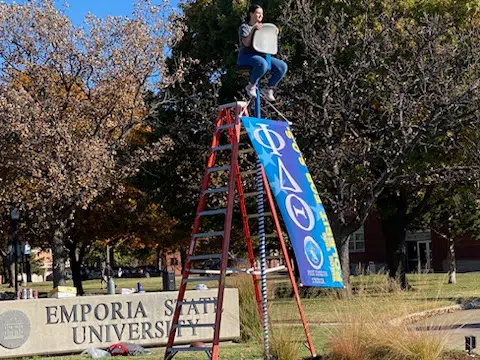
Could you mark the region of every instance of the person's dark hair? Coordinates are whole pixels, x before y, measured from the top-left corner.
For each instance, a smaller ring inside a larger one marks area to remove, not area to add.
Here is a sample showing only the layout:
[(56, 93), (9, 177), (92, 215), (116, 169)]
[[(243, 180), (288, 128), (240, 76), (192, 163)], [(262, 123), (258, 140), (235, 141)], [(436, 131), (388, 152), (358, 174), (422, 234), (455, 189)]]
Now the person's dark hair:
[(250, 13), (254, 13), (257, 9), (262, 8), (261, 6), (257, 4), (254, 4), (250, 6), (246, 14), (245, 21), (247, 23), (251, 22), (250, 21)]

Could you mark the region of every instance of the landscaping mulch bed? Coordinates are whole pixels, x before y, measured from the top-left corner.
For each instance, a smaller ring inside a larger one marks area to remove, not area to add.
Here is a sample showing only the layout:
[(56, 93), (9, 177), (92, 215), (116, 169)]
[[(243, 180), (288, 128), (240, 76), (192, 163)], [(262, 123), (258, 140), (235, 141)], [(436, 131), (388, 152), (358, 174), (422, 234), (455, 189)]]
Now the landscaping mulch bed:
[[(455, 352), (450, 352), (446, 353), (442, 360), (469, 360), (476, 359), (480, 360), (480, 355), (474, 355), (470, 356), (463, 352), (457, 351), (453, 351)], [(302, 359), (304, 360), (328, 360), (332, 359), (328, 356), (322, 356), (320, 355), (314, 358), (310, 357)], [(384, 360), (382, 359), (377, 359), (380, 360)]]
[(444, 356), (443, 360), (463, 360), (480, 359), (480, 355), (474, 355), (470, 356), (463, 352), (449, 352)]

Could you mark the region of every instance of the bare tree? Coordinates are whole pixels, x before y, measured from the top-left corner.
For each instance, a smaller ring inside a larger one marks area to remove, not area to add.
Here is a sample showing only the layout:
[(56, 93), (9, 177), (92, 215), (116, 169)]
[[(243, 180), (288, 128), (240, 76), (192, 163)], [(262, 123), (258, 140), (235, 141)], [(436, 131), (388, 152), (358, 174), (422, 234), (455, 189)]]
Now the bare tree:
[(415, 171), (403, 167), (410, 154), (423, 148), (430, 149), (438, 137), (468, 126), (478, 131), (480, 97), (478, 70), (480, 59), (479, 29), (472, 24), (457, 26), (446, 17), (426, 15), (416, 19), (407, 17), (392, 4), (389, 9), (366, 4), (349, 13), (339, 8), (326, 9), (308, 0), (290, 0), (282, 20), (286, 27), (285, 38), (289, 38), (295, 51), (290, 56), (293, 65), (285, 85), (289, 90), (285, 95), (285, 114), (294, 121), (298, 140), (324, 200), (340, 252), (344, 280), (348, 283), (349, 269), (348, 236), (362, 224), (380, 194), (396, 176)]

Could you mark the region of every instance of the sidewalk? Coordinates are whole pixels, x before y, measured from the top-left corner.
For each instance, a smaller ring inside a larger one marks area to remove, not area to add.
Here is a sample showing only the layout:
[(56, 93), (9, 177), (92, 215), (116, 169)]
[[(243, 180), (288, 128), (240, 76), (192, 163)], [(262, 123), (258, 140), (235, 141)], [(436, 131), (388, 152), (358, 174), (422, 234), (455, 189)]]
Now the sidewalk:
[(480, 346), (480, 310), (476, 310), (463, 310), (436, 316), (414, 323), (411, 326), (418, 330), (432, 331), (443, 336), (444, 334), (447, 338), (447, 344), (451, 349), (465, 350), (465, 336), (469, 336), (472, 335), (477, 337), (477, 346)]

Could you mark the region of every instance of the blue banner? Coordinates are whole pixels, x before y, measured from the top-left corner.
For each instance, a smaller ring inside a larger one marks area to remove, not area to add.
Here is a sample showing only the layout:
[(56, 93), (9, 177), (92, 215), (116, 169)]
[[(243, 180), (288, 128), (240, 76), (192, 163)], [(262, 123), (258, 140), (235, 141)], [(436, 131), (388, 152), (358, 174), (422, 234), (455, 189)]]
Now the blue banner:
[(248, 117), (242, 117), (242, 121), (246, 129), (255, 150), (261, 161), (271, 188), (281, 213), (291, 242), (294, 250), (300, 274), (302, 285), (309, 286), (343, 288), (343, 283), (339, 259), (332, 231), (325, 211), (313, 181), (292, 132), (286, 122)]

